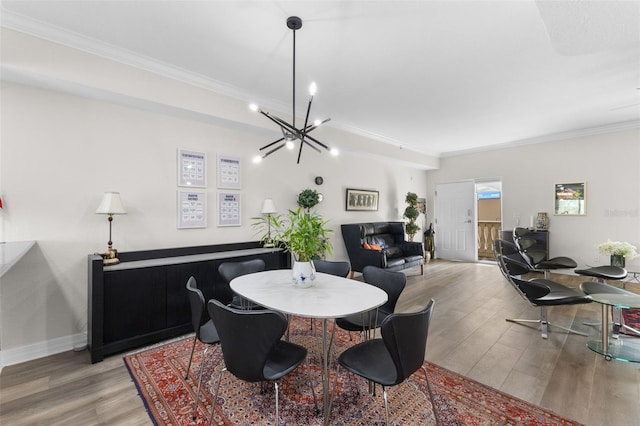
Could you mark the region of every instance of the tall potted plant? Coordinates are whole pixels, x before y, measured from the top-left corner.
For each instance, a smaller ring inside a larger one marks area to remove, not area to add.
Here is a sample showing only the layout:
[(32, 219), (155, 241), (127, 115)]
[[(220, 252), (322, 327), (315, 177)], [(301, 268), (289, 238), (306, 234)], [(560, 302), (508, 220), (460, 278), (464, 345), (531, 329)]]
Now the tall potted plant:
[(416, 193), (408, 192), (406, 196), (405, 201), (407, 203), (407, 207), (405, 208), (403, 216), (409, 220), (409, 221), (406, 225), (405, 229), (410, 241), (413, 241), (415, 235), (420, 229), (416, 222), (419, 215), (418, 204), (418, 198)]

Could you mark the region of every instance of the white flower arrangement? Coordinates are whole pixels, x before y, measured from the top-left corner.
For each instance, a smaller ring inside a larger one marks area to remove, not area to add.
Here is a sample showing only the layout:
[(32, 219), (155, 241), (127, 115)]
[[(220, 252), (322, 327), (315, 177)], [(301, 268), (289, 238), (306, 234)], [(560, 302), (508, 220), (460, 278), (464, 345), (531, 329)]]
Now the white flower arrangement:
[(616, 241), (607, 240), (607, 242), (599, 244), (597, 247), (600, 253), (607, 255), (612, 255), (623, 256), (627, 259), (632, 259), (638, 256), (637, 248), (629, 243)]

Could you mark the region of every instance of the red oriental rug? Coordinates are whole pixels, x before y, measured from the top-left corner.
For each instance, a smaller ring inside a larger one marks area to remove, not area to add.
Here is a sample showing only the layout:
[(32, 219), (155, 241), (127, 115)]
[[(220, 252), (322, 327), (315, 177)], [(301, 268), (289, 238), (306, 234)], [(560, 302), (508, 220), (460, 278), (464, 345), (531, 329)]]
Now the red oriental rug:
[[(191, 417), (193, 410), (203, 346), (198, 342), (188, 379), (184, 379), (192, 343), (192, 336), (155, 346), (125, 356), (124, 361), (137, 387), (154, 425), (207, 425), (209, 419), (213, 394), (212, 389), (223, 365), (219, 344), (208, 350), (202, 390), (195, 422)], [(578, 423), (433, 364), (425, 362), (442, 425), (574, 425)], [(293, 318), (290, 329), (290, 340), (308, 348), (309, 352), (306, 363), (280, 381), (280, 421), (282, 425), (322, 425), (322, 416), (315, 413), (312, 395), (307, 379), (311, 374), (319, 407), (323, 407), (319, 355), (321, 348), (320, 334), (310, 330), (309, 321)], [(251, 384), (238, 380), (229, 373), (225, 373), (220, 387), (213, 425), (275, 425), (275, 402), (273, 386), (269, 384), (263, 392), (260, 384)], [(331, 369), (331, 391), (333, 395), (330, 425), (384, 425), (384, 405), (381, 389), (373, 396), (369, 395), (366, 381), (342, 370), (334, 388), (335, 366)], [(423, 374), (420, 370), (401, 385), (389, 389), (390, 423), (398, 425), (434, 425), (435, 421)], [(352, 344), (347, 333), (337, 329), (336, 334), (336, 354)]]

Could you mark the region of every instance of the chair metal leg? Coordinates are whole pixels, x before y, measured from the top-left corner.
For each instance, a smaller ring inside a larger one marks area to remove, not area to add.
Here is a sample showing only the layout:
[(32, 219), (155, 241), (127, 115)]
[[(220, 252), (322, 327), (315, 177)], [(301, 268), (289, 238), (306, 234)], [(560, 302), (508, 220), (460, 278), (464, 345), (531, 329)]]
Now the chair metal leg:
[(274, 380), (275, 398), (276, 411), (275, 416), (275, 424), (278, 425), (280, 424), (279, 419), (279, 397), (278, 395), (279, 391), (278, 382)]
[(426, 382), (429, 395), (430, 401), (432, 405), (433, 413), (435, 418), (436, 426), (441, 425), (440, 421), (435, 402), (435, 400), (430, 384), (426, 368), (425, 369), (424, 365), (420, 368), (422, 369), (425, 376), (425, 380)]
[(383, 391), (383, 395), (385, 408), (385, 425), (388, 425), (389, 423), (389, 416), (388, 403), (387, 392), (385, 386), (382, 386)]
[(215, 411), (215, 406), (217, 401), (217, 397), (223, 373), (227, 370), (225, 366), (221, 371), (219, 375), (219, 377), (215, 390), (212, 402), (211, 415), (208, 424), (208, 426), (210, 426), (212, 423)]
[(535, 324), (541, 324), (541, 334), (544, 339), (548, 338), (548, 327), (554, 327), (559, 328), (568, 332), (571, 333), (583, 336), (588, 337), (587, 333), (582, 332), (566, 327), (562, 326), (552, 323), (547, 320), (547, 311), (546, 306), (540, 306), (541, 312), (539, 320), (523, 319), (506, 319), (506, 321), (516, 323), (523, 325), (530, 323)]
[(204, 369), (206, 354), (210, 346), (208, 344), (204, 349), (203, 353), (200, 367), (197, 391), (195, 399), (194, 412), (193, 410), (192, 418), (194, 421), (197, 417), (197, 412), (201, 387), (202, 377)]
[(192, 360), (195, 348), (197, 338), (194, 334), (194, 338), (191, 353), (189, 360), (188, 367), (185, 374), (185, 379), (188, 379), (188, 374), (190, 370), (190, 367), (192, 363)]

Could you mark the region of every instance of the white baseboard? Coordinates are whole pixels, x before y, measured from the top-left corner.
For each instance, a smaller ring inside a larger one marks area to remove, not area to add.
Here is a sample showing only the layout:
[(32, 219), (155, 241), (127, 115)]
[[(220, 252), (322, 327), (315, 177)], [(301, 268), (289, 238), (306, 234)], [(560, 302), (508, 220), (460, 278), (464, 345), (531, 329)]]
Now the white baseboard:
[(0, 350), (0, 373), (4, 367), (48, 356), (67, 351), (80, 349), (86, 347), (87, 341), (87, 333), (79, 333), (74, 335), (66, 336), (23, 346), (9, 349), (4, 349)]

